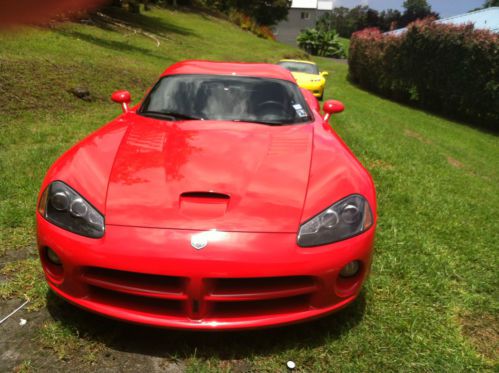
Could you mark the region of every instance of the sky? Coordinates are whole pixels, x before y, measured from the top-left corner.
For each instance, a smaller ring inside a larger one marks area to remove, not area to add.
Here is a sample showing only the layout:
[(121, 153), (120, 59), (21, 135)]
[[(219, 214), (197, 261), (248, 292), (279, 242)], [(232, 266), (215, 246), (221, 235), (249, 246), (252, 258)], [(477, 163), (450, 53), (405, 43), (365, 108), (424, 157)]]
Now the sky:
[[(468, 12), (469, 11), (478, 7), (482, 6), (485, 0), (428, 0), (428, 2), (431, 6), (433, 11), (439, 13), (441, 18), (447, 17)], [(354, 7), (358, 5), (368, 5), (372, 8), (378, 10), (382, 10), (390, 8), (402, 10), (403, 9), (402, 5), (405, 0), (334, 0), (335, 7), (336, 6)]]

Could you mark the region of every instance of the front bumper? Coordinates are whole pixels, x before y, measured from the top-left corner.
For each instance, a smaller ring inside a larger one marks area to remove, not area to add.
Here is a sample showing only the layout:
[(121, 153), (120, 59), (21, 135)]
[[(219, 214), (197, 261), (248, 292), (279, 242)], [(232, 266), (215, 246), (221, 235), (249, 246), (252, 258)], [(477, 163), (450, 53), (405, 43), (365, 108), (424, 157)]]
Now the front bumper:
[(299, 84), (299, 86), (311, 92), (314, 96), (318, 98), (322, 97), (325, 87), (325, 85), (318, 83), (320, 84), (312, 84), (309, 83), (305, 84)]
[[(301, 248), (296, 245), (296, 235), (289, 233), (263, 233), (215, 232), (210, 235), (208, 246), (199, 251), (191, 246), (191, 236), (198, 231), (112, 226), (106, 226), (106, 235), (101, 239), (92, 239), (70, 233), (51, 224), (37, 214), (38, 240), (40, 255), (46, 278), (50, 286), (58, 295), (85, 309), (122, 320), (163, 327), (210, 330), (255, 328), (286, 324), (322, 316), (345, 306), (356, 298), (371, 266), (374, 227), (361, 235), (338, 243), (312, 248)], [(361, 272), (355, 277), (348, 279), (339, 277), (339, 271), (351, 260), (361, 260)], [(57, 253), (63, 264), (60, 268), (49, 262), (46, 256), (47, 246)]]
[(323, 97), (323, 95), (324, 87), (321, 87), (316, 89), (312, 89), (308, 90), (317, 98), (319, 98)]

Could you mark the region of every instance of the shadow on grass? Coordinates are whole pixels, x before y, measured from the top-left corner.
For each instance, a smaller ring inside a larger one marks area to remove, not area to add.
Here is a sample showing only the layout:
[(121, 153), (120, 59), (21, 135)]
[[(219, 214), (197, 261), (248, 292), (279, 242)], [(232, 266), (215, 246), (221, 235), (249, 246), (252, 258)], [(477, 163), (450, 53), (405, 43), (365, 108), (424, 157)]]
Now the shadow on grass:
[[(363, 86), (360, 84), (354, 81), (349, 77), (347, 77), (347, 81), (354, 87), (368, 94), (375, 96), (380, 99), (395, 103), (408, 109), (416, 110), (443, 120), (450, 121), (462, 126), (471, 128), (485, 134), (497, 137), (499, 136), (499, 127), (496, 123), (488, 122), (484, 122), (479, 119), (465, 118), (461, 116), (443, 112), (436, 109), (428, 108), (421, 105), (413, 104), (408, 100), (391, 96)], [(348, 59), (346, 64), (348, 65)]]
[[(167, 22), (164, 18), (153, 16), (145, 12), (139, 14), (135, 14), (116, 7), (109, 7), (104, 10), (104, 14), (131, 27), (141, 28), (144, 31), (164, 36), (172, 33), (185, 36), (198, 36), (192, 29)], [(104, 28), (108, 26), (101, 18), (96, 24), (96, 26)]]
[[(160, 59), (163, 61), (165, 60), (165, 56), (153, 52), (149, 49), (132, 45), (128, 43), (120, 41), (104, 39), (77, 31), (71, 30), (56, 29), (54, 31), (62, 36), (69, 37), (87, 42), (103, 48), (110, 49), (121, 52), (130, 53), (141, 54)], [(151, 45), (153, 45), (153, 41), (151, 41)]]
[(310, 348), (317, 347), (339, 338), (362, 320), (365, 310), (365, 301), (364, 290), (353, 303), (346, 308), (326, 317), (305, 323), (275, 328), (250, 331), (214, 332), (197, 332), (155, 328), (126, 323), (106, 318), (80, 309), (68, 303), (49, 291), (47, 295), (47, 308), (54, 320), (60, 322), (82, 338), (104, 344), (111, 349), (118, 351), (158, 357), (175, 358), (185, 358), (196, 357), (200, 358), (241, 359), (256, 355), (265, 356), (298, 348)]

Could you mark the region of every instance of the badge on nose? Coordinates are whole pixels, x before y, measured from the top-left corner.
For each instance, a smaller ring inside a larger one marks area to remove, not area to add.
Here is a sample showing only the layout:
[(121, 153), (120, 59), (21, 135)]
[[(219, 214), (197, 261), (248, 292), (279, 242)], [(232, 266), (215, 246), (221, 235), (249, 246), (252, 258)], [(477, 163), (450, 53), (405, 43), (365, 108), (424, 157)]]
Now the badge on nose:
[(195, 234), (191, 236), (191, 246), (197, 250), (200, 250), (207, 246), (208, 242), (207, 235), (203, 233), (201, 233)]

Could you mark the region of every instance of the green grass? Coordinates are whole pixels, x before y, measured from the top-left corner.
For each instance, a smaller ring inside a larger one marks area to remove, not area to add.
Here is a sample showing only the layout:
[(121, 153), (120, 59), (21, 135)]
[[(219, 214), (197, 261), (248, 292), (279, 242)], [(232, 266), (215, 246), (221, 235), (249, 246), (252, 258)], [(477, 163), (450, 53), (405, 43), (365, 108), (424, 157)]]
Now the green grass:
[(0, 269), (0, 275), (7, 277), (10, 281), (0, 281), (0, 299), (8, 299), (13, 297), (20, 298), (24, 298), (30, 301), (27, 307), (28, 310), (35, 311), (46, 305), (45, 297), (48, 287), (43, 279), (43, 275), (40, 271), (40, 264), (38, 259), (31, 258), (17, 261), (9, 262)]
[[(497, 247), (499, 240), (499, 157), (497, 136), (380, 98), (357, 88), (346, 81), (347, 66), (317, 58), (322, 69), (330, 72), (325, 97), (343, 100), (347, 110), (331, 119), (331, 124), (373, 175), (377, 187), (379, 208), (379, 224), (372, 275), (361, 298), (351, 307), (331, 317), (315, 322), (282, 329), (211, 335), (124, 328), (119, 323), (107, 322), (49, 299), (36, 259), (17, 260), (3, 268), (1, 275), (8, 279), (0, 283), (0, 298), (30, 296), (36, 309), (48, 303), (51, 314), (60, 316), (45, 324), (35, 339), (44, 352), (66, 360), (84, 350), (98, 363), (103, 344), (116, 351), (134, 351), (182, 362), (187, 371), (230, 371), (247, 367), (256, 371), (284, 371), (287, 359), (295, 361), (300, 372), (410, 371), (493, 371), (497, 363), (498, 268)], [(144, 16), (113, 14), (160, 36), (160, 47), (149, 37), (124, 30), (70, 23), (50, 29), (29, 28), (12, 35), (0, 35), (0, 102), (3, 120), (0, 126), (0, 258), (22, 248), (34, 248), (34, 210), (38, 189), (46, 169), (64, 150), (119, 113), (119, 107), (108, 100), (109, 93), (118, 88), (129, 89), (135, 98), (141, 96), (166, 66), (181, 59), (198, 58), (271, 62), (300, 53), (294, 49), (255, 37), (223, 21), (200, 14), (156, 10)], [(94, 100), (88, 103), (75, 98), (66, 91), (76, 86), (87, 86)], [(38, 360), (27, 356), (30, 367)], [(116, 341), (128, 341), (126, 350)]]
[(88, 362), (95, 362), (97, 352), (102, 348), (100, 344), (94, 341), (87, 339), (85, 335), (80, 335), (79, 331), (73, 326), (60, 321), (45, 321), (37, 332), (35, 339), (38, 341), (43, 348), (48, 349), (54, 352), (58, 359), (69, 359), (76, 354), (81, 355)]
[(341, 37), (339, 37), (340, 42), (344, 49), (346, 53), (346, 56), (348, 56), (349, 49), (350, 43), (350, 39)]

